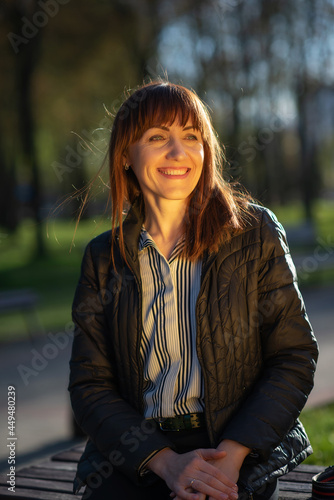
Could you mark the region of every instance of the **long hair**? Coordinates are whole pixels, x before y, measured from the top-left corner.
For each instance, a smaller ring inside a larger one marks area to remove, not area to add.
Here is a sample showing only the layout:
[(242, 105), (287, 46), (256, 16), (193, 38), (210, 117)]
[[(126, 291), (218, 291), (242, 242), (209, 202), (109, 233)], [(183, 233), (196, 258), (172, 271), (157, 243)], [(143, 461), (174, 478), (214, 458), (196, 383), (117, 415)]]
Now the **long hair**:
[[(183, 255), (189, 259), (194, 260), (202, 256), (205, 250), (212, 252), (216, 251), (221, 243), (230, 239), (233, 232), (242, 229), (248, 210), (249, 197), (236, 190), (224, 179), (222, 174), (225, 163), (224, 152), (218, 141), (206, 106), (194, 92), (182, 86), (162, 81), (149, 83), (137, 89), (123, 103), (115, 117), (112, 129), (109, 147), (109, 168), (112, 215), (112, 236), (116, 237), (116, 227), (119, 226), (118, 236), (121, 253), (125, 257), (122, 222), (124, 213), (142, 193), (138, 182), (132, 170), (125, 170), (124, 165), (128, 147), (139, 139), (147, 129), (158, 124), (170, 126), (177, 118), (183, 127), (190, 120), (195, 128), (201, 132), (204, 148), (204, 162), (201, 176), (196, 187), (188, 199), (185, 221), (185, 244)], [(144, 202), (141, 207), (144, 211)]]

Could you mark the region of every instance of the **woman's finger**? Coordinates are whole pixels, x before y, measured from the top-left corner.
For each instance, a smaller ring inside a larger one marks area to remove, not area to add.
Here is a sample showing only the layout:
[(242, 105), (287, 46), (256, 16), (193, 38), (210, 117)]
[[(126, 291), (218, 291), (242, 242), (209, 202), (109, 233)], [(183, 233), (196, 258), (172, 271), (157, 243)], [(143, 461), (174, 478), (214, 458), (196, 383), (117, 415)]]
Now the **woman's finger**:
[(185, 489), (187, 490), (185, 491), (195, 493), (198, 495), (198, 500), (206, 500), (206, 495), (199, 492), (195, 490), (191, 487)]
[(192, 486), (193, 490), (199, 493), (204, 494), (204, 498), (207, 496), (211, 497), (214, 499), (220, 500), (225, 499), (236, 500), (238, 499), (238, 495), (237, 491), (227, 486), (222, 482), (209, 475), (203, 474), (198, 474), (199, 478), (196, 478), (193, 482)]
[(237, 484), (233, 481), (222, 471), (214, 465), (214, 461), (211, 460), (210, 462), (204, 461), (201, 469), (197, 471), (196, 478), (201, 480), (202, 482), (207, 483), (213, 487), (218, 488), (219, 491), (228, 492), (231, 490), (237, 490)]
[(202, 449), (202, 448), (197, 450), (198, 454), (206, 461), (209, 460), (215, 460), (223, 458), (227, 455), (227, 452), (223, 450), (219, 450), (212, 448), (206, 449)]

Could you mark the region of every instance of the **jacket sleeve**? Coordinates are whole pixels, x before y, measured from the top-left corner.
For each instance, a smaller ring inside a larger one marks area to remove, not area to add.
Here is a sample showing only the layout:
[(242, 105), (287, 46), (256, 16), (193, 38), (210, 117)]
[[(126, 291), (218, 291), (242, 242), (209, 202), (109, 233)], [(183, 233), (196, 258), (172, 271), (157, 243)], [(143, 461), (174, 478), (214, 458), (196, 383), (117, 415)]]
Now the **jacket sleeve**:
[[(140, 413), (121, 397), (118, 390), (117, 376), (113, 364), (113, 346), (109, 344), (108, 327), (103, 305), (103, 298), (104, 292), (101, 288), (95, 267), (96, 245), (91, 243), (87, 248), (83, 260), (80, 279), (76, 291), (73, 304), (72, 313), (75, 328), (70, 366), (70, 379), (69, 388), (72, 405), (75, 417), (79, 425), (106, 459), (130, 478), (135, 483), (140, 480), (138, 471), (143, 461), (153, 453), (167, 446), (173, 447), (172, 443), (158, 430), (157, 426), (148, 423)], [(92, 246), (94, 257), (92, 259)]]
[(267, 457), (282, 440), (294, 424), (306, 402), (313, 385), (313, 379), (318, 353), (317, 344), (306, 313), (302, 297), (298, 288), (295, 268), (291, 258), (283, 227), (278, 222), (275, 216), (269, 211), (264, 211), (262, 216), (261, 231), (261, 248), (258, 272), (258, 317), (262, 349), (263, 367), (260, 375), (248, 396), (224, 430), (223, 437), (237, 441)]

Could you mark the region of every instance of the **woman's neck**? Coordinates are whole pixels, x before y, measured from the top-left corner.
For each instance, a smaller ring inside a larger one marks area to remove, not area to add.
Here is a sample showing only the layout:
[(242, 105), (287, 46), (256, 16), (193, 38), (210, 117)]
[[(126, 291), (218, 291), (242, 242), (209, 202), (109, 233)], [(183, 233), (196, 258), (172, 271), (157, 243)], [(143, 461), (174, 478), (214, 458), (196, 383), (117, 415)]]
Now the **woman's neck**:
[(153, 206), (147, 203), (145, 205), (146, 216), (145, 219), (145, 228), (153, 239), (161, 252), (167, 259), (170, 255), (178, 240), (184, 231), (184, 219), (186, 206), (183, 200), (168, 200), (168, 203)]

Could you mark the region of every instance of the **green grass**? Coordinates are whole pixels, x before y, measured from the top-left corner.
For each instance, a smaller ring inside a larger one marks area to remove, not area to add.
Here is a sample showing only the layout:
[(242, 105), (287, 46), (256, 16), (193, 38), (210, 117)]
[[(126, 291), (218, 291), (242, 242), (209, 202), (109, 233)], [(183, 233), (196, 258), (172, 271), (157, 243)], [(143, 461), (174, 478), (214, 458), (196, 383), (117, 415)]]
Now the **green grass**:
[[(33, 257), (35, 253), (35, 233), (36, 227), (32, 220), (25, 220), (15, 233), (6, 235), (6, 231), (0, 227), (0, 290), (27, 288), (34, 288), (38, 293), (41, 299), (38, 305), (39, 329), (47, 332), (62, 329), (70, 320), (70, 309), (75, 288), (79, 275), (82, 256), (84, 248), (90, 239), (109, 228), (110, 222), (100, 219), (82, 220), (75, 237), (75, 244), (70, 253), (71, 243), (75, 229), (75, 222), (61, 219), (49, 222), (48, 233), (48, 238), (46, 224), (43, 229), (47, 248), (47, 258), (37, 260)], [(334, 246), (334, 202), (320, 200), (315, 205), (315, 215), (317, 235), (322, 238), (330, 245)], [(28, 335), (25, 323), (25, 317), (17, 313), (1, 314), (0, 329), (0, 340), (17, 339)], [(297, 225), (303, 221), (303, 212), (301, 204), (296, 203), (285, 206), (276, 206), (271, 207), (285, 226)], [(334, 269), (324, 270), (319, 269), (307, 275), (307, 280), (301, 280), (301, 285), (308, 285), (334, 283)], [(311, 253), (313, 249), (309, 247), (303, 250)]]
[(322, 465), (326, 466), (334, 464), (334, 403), (317, 408), (303, 410), (301, 416), (301, 420), (310, 439), (314, 453), (303, 463)]
[[(317, 200), (314, 205), (314, 221), (316, 237), (321, 238), (328, 243), (334, 245), (334, 201), (330, 200)], [(299, 202), (295, 202), (283, 206), (274, 205), (269, 207), (276, 215), (281, 223), (286, 227), (293, 227), (303, 223), (304, 217), (303, 205)]]
[[(40, 299), (38, 305), (38, 322), (33, 325), (37, 330), (46, 332), (64, 329), (65, 325), (71, 320), (71, 305), (77, 281), (79, 277), (81, 261), (84, 249), (89, 240), (98, 234), (109, 228), (107, 223), (102, 223), (92, 220), (83, 220), (80, 225), (75, 238), (75, 246), (71, 248), (71, 243), (76, 225), (72, 222), (60, 220), (49, 228), (49, 238), (45, 229), (45, 241), (47, 248), (47, 257), (37, 260), (33, 258), (35, 237), (34, 239), (35, 226), (31, 221), (27, 221), (13, 234), (1, 239), (0, 256), (0, 290), (4, 290), (28, 288), (33, 289), (38, 293)], [(14, 313), (1, 314), (0, 331), (0, 340), (12, 340), (28, 336), (25, 320), (33, 321), (32, 315), (26, 316), (16, 312)]]
[[(316, 259), (317, 250), (322, 257), (329, 247), (331, 253), (334, 253), (334, 201), (322, 200), (318, 200), (314, 205), (314, 225), (315, 241), (312, 243), (305, 243), (298, 244), (294, 242), (290, 245), (293, 256), (298, 254), (312, 256)], [(297, 269), (299, 280), (299, 284), (303, 287), (325, 285), (334, 283), (334, 266), (323, 268), (320, 266), (313, 266), (313, 262), (308, 261), (302, 269)], [(297, 227), (303, 223), (304, 219), (303, 205), (297, 202), (284, 206), (272, 206), (270, 207), (275, 213), (280, 221), (286, 229), (290, 229), (293, 234), (293, 228)], [(309, 267), (311, 264), (311, 271), (308, 271)]]

